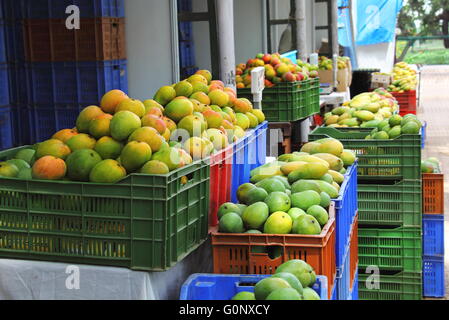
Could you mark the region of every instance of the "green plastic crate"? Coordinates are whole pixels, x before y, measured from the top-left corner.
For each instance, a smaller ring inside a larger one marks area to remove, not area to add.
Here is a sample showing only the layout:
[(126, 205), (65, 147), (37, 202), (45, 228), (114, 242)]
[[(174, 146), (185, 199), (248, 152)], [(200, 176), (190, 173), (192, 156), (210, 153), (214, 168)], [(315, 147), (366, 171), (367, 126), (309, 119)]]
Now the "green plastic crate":
[(402, 180), (391, 185), (383, 184), (365, 184), (362, 182), (358, 182), (358, 199), (359, 223), (366, 225), (386, 225), (408, 227), (421, 227), (422, 223), (422, 197), (421, 180)]
[(314, 141), (319, 139), (331, 137), (340, 140), (346, 149), (354, 150), (358, 158), (359, 163), (358, 172), (358, 180), (397, 180), (410, 179), (415, 180), (421, 178), (420, 166), (421, 164), (421, 135), (404, 134), (394, 139), (388, 140), (364, 140), (370, 131), (365, 129), (353, 128), (347, 128), (343, 130), (341, 128), (325, 127), (318, 127), (309, 134), (309, 141)]
[[(203, 162), (197, 162), (165, 175), (154, 175), (132, 174), (116, 184), (100, 184), (63, 181), (24, 180), (5, 178), (0, 178), (0, 257), (37, 260), (55, 261), (126, 267), (137, 270), (160, 271), (168, 269), (194, 250), (207, 238), (209, 195), (209, 166)], [(0, 161), (12, 157), (20, 148), (0, 152)]]
[(319, 78), (312, 78), (314, 79), (310, 79), (310, 87), (308, 91), (308, 97), (309, 101), (308, 106), (308, 111), (307, 109), (308, 116), (319, 113), (320, 111), (320, 83)]
[(406, 272), (402, 272), (391, 275), (385, 275), (381, 270), (380, 277), (379, 289), (368, 289), (366, 281), (368, 280), (368, 285), (371, 285), (373, 279), (371, 274), (366, 274), (364, 269), (359, 269), (358, 278), (359, 300), (389, 300), (393, 301), (402, 300), (422, 300), (422, 273), (418, 272), (414, 273)]
[[(305, 81), (289, 82), (280, 83), (270, 88), (266, 88), (263, 90), (262, 101), (262, 109), (265, 115), (266, 120), (270, 122), (289, 122), (298, 120), (308, 117), (307, 111), (306, 98), (310, 85), (310, 80)], [(242, 88), (237, 90), (237, 94), (239, 98), (246, 98), (252, 101), (254, 96), (251, 93), (251, 88)]]
[(358, 236), (359, 258), (359, 267), (364, 268), (371, 266), (376, 266), (381, 269), (393, 271), (417, 272), (422, 270), (422, 251), (421, 228), (406, 228), (402, 227), (391, 229), (364, 228), (360, 223)]

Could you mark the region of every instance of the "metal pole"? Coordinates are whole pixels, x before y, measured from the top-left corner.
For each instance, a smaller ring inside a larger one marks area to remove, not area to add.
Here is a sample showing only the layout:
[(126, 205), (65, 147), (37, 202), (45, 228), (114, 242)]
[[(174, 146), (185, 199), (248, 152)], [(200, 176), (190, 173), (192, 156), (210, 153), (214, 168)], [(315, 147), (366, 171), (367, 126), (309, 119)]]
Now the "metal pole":
[(338, 31), (338, 9), (337, 0), (330, 0), (331, 10), (331, 23), (330, 27), (331, 29), (332, 46), (331, 51), (332, 49), (333, 67), (334, 87), (337, 87), (338, 83), (337, 82), (337, 76), (338, 68), (336, 56), (337, 58), (339, 54)]
[(354, 62), (353, 64), (355, 68), (358, 68), (358, 62), (356, 46), (355, 39), (355, 30), (354, 19), (352, 9), (353, 11), (353, 0), (349, 0), (349, 7), (348, 12), (349, 10), (350, 23), (350, 27), (348, 27), (350, 30), (351, 34), (351, 38), (353, 54), (353, 58)]
[(306, 26), (306, 5), (305, 0), (296, 0), (296, 12), (295, 16), (296, 22), (296, 34), (297, 38), (296, 40), (297, 44), (298, 58), (302, 60), (302, 61), (306, 61), (308, 52), (307, 49)]
[(233, 4), (233, 0), (216, 0), (217, 26), (217, 31), (219, 47), (219, 62), (220, 78), (226, 86), (236, 89), (235, 76), (235, 59), (234, 36), (234, 25)]
[(180, 81), (180, 74), (179, 51), (178, 28), (178, 15), (177, 0), (170, 0), (170, 14), (171, 36), (171, 45), (172, 53), (171, 51), (172, 59), (172, 83), (176, 83)]

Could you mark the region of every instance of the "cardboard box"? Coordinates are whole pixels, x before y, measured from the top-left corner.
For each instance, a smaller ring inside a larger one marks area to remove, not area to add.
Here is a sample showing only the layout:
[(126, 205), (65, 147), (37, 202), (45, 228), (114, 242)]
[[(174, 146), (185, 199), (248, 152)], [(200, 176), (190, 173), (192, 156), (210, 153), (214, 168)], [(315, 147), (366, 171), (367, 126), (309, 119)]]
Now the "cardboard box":
[(393, 78), (391, 75), (387, 75), (383, 74), (373, 73), (372, 76), (371, 83), (371, 87), (372, 89), (376, 89), (380, 87), (386, 88), (393, 82)]
[[(349, 73), (348, 68), (344, 68), (346, 69), (339, 69), (337, 73), (337, 81), (338, 83), (337, 88), (337, 92), (346, 92), (348, 87), (349, 87)], [(328, 83), (333, 84), (333, 71), (331, 70), (318, 70), (318, 72), (320, 79), (320, 83)]]

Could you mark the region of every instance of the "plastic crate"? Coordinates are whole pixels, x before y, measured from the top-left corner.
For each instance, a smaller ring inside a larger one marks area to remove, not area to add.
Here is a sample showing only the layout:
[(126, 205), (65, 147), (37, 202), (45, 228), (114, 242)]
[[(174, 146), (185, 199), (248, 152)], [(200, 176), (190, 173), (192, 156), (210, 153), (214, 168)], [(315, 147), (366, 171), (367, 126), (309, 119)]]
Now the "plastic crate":
[(411, 113), (416, 114), (416, 90), (409, 90), (411, 91), (406, 91), (402, 93), (396, 92), (391, 92), (391, 93), (398, 103), (400, 108), (400, 115), (402, 116), (406, 114)]
[(420, 170), (421, 162), (421, 135), (404, 134), (394, 139), (386, 140), (364, 140), (370, 131), (356, 128), (350, 128), (316, 127), (309, 135), (309, 141), (314, 141), (323, 138), (331, 137), (340, 140), (346, 149), (351, 149), (356, 153), (358, 160), (358, 176), (359, 180), (386, 180), (421, 179), (421, 174)]
[(349, 247), (350, 237), (353, 224), (354, 223), (358, 208), (357, 191), (357, 161), (352, 166), (348, 167), (343, 183), (341, 184), (339, 196), (337, 199), (332, 199), (335, 203), (336, 217), (336, 265), (339, 266), (344, 263), (344, 257)]
[[(310, 80), (305, 80), (307, 81), (287, 82), (280, 83), (270, 88), (265, 88), (263, 92), (262, 103), (262, 109), (268, 122), (289, 122), (299, 120), (308, 117), (306, 101), (306, 96), (310, 86)], [(237, 90), (237, 94), (239, 98), (246, 98), (253, 102), (253, 96), (251, 92), (251, 88), (242, 88)]]
[(250, 158), (250, 169), (252, 170), (265, 164), (267, 155), (267, 138), (268, 122), (263, 122), (254, 129), (254, 133), (256, 137), (256, 144), (251, 146), (250, 151), (249, 160)]
[(22, 20), (10, 20), (6, 19), (4, 27), (5, 33), (6, 55), (6, 62), (10, 63), (18, 61), (23, 62), (25, 58), (24, 42), (23, 25)]
[(239, 186), (250, 181), (250, 174), (251, 170), (264, 164), (266, 160), (266, 138), (268, 126), (268, 122), (263, 122), (254, 129), (249, 131), (243, 138), (234, 144), (234, 153), (232, 165), (232, 178), (231, 201), (237, 203), (238, 201), (236, 193)]
[(358, 214), (355, 219), (355, 221), (353, 225), (353, 229), (351, 237), (349, 249), (350, 253), (350, 279), (351, 289), (352, 291), (354, 287), (353, 284), (355, 280), (353, 279), (357, 278), (357, 273), (359, 262), (359, 257), (358, 252), (359, 248), (358, 243), (358, 235), (359, 231), (358, 227), (359, 223), (358, 218)]
[[(233, 296), (242, 291), (254, 292), (254, 287), (256, 283), (265, 278), (269, 277), (269, 275), (236, 275), (214, 274), (192, 274), (184, 283), (181, 289), (180, 300), (231, 300)], [(328, 300), (328, 289), (327, 278), (318, 274), (316, 282), (312, 287), (318, 294), (322, 300)]]
[[(328, 223), (324, 226), (320, 235), (304, 235), (288, 234), (284, 235), (264, 234), (252, 234), (242, 233), (240, 234), (212, 232), (211, 238), (212, 242), (214, 273), (225, 274), (273, 274), (278, 266), (287, 261), (294, 259), (302, 259), (312, 266), (317, 274), (325, 275), (329, 281), (329, 297), (331, 297), (334, 281), (336, 275), (335, 252), (335, 211), (333, 205), (331, 205)], [(271, 253), (261, 253), (251, 250), (256, 247), (267, 247)]]
[(13, 135), (14, 135), (12, 123), (12, 118), (11, 107), (7, 106), (3, 106), (1, 107), (0, 108), (0, 150), (9, 149), (7, 148), (12, 148), (13, 144)]
[(403, 180), (398, 182), (393, 182), (393, 184), (365, 184), (359, 181), (358, 188), (358, 199), (360, 219), (360, 223), (366, 225), (387, 225), (409, 227), (420, 227), (422, 224), (421, 204), (422, 198), (421, 180)]
[(358, 289), (358, 273), (357, 271), (354, 277), (354, 280), (351, 289), (352, 290), (350, 295), (349, 300), (359, 300)]
[(9, 79), (9, 92), (10, 104), (16, 106), (22, 105), (28, 103), (29, 100), (28, 95), (30, 91), (28, 77), (24, 63), (8, 63)]
[(379, 277), (379, 288), (374, 287), (372, 288), (367, 288), (367, 285), (374, 286), (372, 282), (372, 274), (365, 274), (364, 269), (359, 269), (358, 276), (358, 288), (359, 300), (388, 300), (392, 301), (403, 300), (422, 300), (422, 273), (420, 272), (413, 273), (407, 272), (401, 272), (394, 274), (385, 273), (381, 270)]
[(351, 286), (350, 277), (350, 251), (348, 247), (343, 259), (343, 263), (337, 268), (336, 285), (337, 284), (337, 300), (347, 300), (350, 295), (350, 284)]
[(351, 227), (351, 233), (349, 237), (348, 242), (345, 253), (342, 259), (342, 262), (339, 266), (337, 263), (337, 274), (336, 278), (337, 290), (337, 300), (349, 300), (351, 296), (355, 274), (357, 273), (358, 253), (358, 228), (357, 217), (355, 217), (354, 222)]
[(115, 89), (120, 89), (126, 93), (128, 89), (127, 70), (127, 60), (115, 60), (117, 61), (87, 62), (65, 62), (43, 63), (26, 63), (26, 69), (28, 84), (28, 91), (27, 98), (29, 104), (40, 104), (47, 107), (57, 104), (81, 104), (86, 106), (93, 103), (98, 104), (104, 94), (109, 91)]
[(308, 109), (308, 116), (314, 115), (315, 114), (320, 113), (320, 82), (319, 78), (311, 78), (310, 81), (310, 86), (309, 90), (310, 102)]
[(180, 41), (179, 45), (180, 55), (180, 65), (182, 68), (195, 66), (195, 47), (192, 41)]
[(193, 27), (192, 22), (179, 22), (179, 39), (182, 41), (192, 41), (193, 39)]
[(427, 256), (438, 257), (444, 257), (444, 214), (439, 215), (429, 214), (425, 214), (422, 216), (423, 226), (423, 234), (422, 238), (423, 248), (423, 255)]
[(426, 173), (422, 173), (422, 194), (423, 210), (422, 208), (424, 214), (435, 214), (439, 215), (444, 213), (444, 174)]
[(406, 228), (402, 227), (393, 229), (359, 228), (359, 264), (360, 268), (366, 268), (369, 266), (377, 266), (383, 270), (389, 270), (411, 272), (417, 272), (422, 270), (422, 251), (421, 228)]
[(423, 123), (421, 134), (421, 148), (423, 149), (425, 148), (425, 144), (427, 136), (427, 123), (425, 120)]
[[(115, 184), (102, 184), (65, 181), (22, 180), (0, 177), (0, 257), (33, 260), (58, 261), (69, 263), (79, 263), (125, 267), (136, 270), (155, 271), (167, 270), (199, 246), (207, 237), (207, 218), (209, 202), (209, 166), (202, 162), (196, 162), (165, 175), (132, 174)], [(0, 152), (0, 161), (11, 158), (20, 148)], [(184, 184), (185, 176), (189, 181)]]
[(25, 52), (26, 60), (32, 62), (76, 61), (88, 61), (121, 60), (126, 59), (125, 30), (125, 22), (124, 18), (86, 18), (80, 20), (80, 29), (67, 29), (65, 19), (32, 19), (24, 20), (25, 40)]
[(56, 18), (65, 19), (73, 12), (66, 13), (67, 6), (76, 5), (79, 9), (80, 18), (109, 17), (125, 17), (125, 9), (124, 0), (2, 0), (6, 2), (14, 2), (9, 6), (14, 6), (14, 17), (20, 19), (45, 19)]
[[(7, 61), (6, 54), (6, 45), (5, 26), (5, 22), (2, 16), (0, 16), (0, 63), (3, 63)], [(0, 12), (1, 10), (1, 4), (0, 6)]]
[(192, 0), (179, 0), (177, 1), (178, 9), (179, 11), (184, 12), (191, 12), (192, 10)]
[(297, 61), (297, 50), (292, 50), (294, 51), (290, 51), (282, 54), (281, 57), (283, 58), (287, 58), (291, 60), (295, 65)]
[(210, 157), (210, 194), (209, 217), (209, 226), (217, 226), (219, 221), (217, 215), (219, 207), (224, 203), (230, 201), (231, 197), (232, 173), (233, 145), (231, 145), (226, 148), (216, 153)]
[(13, 138), (13, 142), (14, 146), (19, 146), (33, 144), (37, 142), (36, 139), (34, 113), (30, 112), (30, 107), (25, 105), (14, 105), (12, 109), (12, 122), (14, 134)]
[(445, 297), (445, 282), (444, 261), (444, 257), (433, 257), (423, 256), (423, 297)]
[(9, 87), (9, 81), (8, 64), (4, 63), (0, 63), (0, 106), (9, 105), (10, 103), (9, 94), (10, 96)]
[(28, 127), (29, 133), (29, 143), (37, 143), (51, 138), (59, 130), (72, 128), (76, 126), (76, 120), (79, 114), (86, 105), (62, 105), (58, 104), (50, 108), (43, 106), (30, 105), (20, 111), (23, 116), (23, 120), (19, 124), (20, 128)]

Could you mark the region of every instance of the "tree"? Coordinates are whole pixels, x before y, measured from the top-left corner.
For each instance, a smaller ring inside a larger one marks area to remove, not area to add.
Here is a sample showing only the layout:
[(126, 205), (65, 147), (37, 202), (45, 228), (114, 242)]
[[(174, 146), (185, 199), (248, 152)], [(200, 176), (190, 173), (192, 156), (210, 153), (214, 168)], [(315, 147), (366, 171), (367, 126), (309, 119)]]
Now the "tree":
[[(399, 15), (398, 26), (400, 28), (403, 35), (408, 35), (413, 36), (420, 35), (424, 36), (429, 35), (449, 35), (449, 0), (405, 0), (403, 7)], [(449, 39), (445, 39), (444, 42), (445, 48), (449, 48)]]

